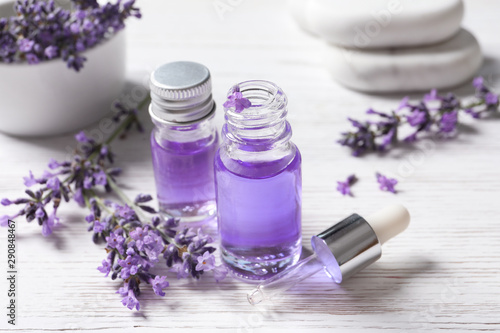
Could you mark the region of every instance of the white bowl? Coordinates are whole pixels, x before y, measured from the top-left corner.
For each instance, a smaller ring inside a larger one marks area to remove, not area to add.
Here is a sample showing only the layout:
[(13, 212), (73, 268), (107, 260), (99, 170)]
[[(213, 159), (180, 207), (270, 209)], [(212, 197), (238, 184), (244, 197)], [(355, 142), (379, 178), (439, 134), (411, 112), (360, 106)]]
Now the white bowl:
[[(8, 64), (0, 62), (0, 131), (13, 135), (24, 136), (45, 136), (61, 134), (81, 129), (97, 121), (109, 112), (114, 101), (118, 98), (123, 86), (125, 77), (125, 33), (122, 31), (109, 39), (82, 53), (87, 59), (79, 73), (69, 68), (62, 59), (55, 59), (34, 65), (24, 63), (18, 64)], [(10, 17), (13, 12), (13, 2), (0, 5), (0, 17)]]

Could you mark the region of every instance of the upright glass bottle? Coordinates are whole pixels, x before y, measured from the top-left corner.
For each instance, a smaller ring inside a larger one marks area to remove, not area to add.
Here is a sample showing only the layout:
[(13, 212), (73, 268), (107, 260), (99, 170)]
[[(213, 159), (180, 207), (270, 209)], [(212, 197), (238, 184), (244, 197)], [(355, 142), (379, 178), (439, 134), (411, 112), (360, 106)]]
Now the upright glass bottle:
[(225, 108), (225, 124), (222, 131), (223, 140), (215, 159), (216, 187), (218, 214), (218, 223), (221, 245), (222, 259), (233, 271), (237, 277), (248, 280), (260, 280), (268, 278), (297, 262), (301, 252), (301, 156), (299, 150), (290, 140), (292, 133), (290, 125), (286, 119), (287, 111), (287, 98), (281, 89), (273, 83), (265, 81), (247, 81), (233, 87), (228, 95), (234, 101), (235, 91), (242, 94), (238, 96), (251, 102), (251, 106), (242, 110), (233, 106)]
[(200, 222), (210, 220), (216, 213), (213, 160), (218, 146), (218, 136), (213, 122), (216, 106), (212, 97), (210, 72), (205, 66), (192, 62), (174, 62), (163, 65), (152, 73), (150, 83), (152, 101), (149, 110), (152, 120), (155, 125), (151, 135), (151, 146), (153, 165), (160, 210), (176, 217), (181, 217), (183, 222)]

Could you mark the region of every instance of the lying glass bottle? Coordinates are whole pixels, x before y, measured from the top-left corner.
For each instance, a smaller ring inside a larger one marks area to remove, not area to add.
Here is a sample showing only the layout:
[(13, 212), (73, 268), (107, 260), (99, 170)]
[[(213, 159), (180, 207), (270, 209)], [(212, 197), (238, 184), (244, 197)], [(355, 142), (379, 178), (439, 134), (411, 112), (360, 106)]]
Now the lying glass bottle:
[(355, 213), (321, 233), (312, 237), (311, 242), (314, 253), (300, 262), (265, 281), (247, 295), (248, 300), (251, 304), (255, 305), (279, 295), (309, 277), (322, 270), (337, 283), (341, 283), (356, 273), (378, 260), (381, 256), (381, 245), (406, 229), (410, 221), (410, 214), (403, 205), (393, 205), (385, 208), (365, 219)]

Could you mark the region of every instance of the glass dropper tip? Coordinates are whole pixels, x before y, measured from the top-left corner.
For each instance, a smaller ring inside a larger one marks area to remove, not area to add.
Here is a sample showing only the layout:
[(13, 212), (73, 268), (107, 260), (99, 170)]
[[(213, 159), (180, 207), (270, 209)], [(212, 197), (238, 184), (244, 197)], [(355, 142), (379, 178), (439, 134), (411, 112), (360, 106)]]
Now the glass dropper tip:
[(253, 290), (247, 294), (247, 298), (250, 304), (256, 305), (264, 301), (270, 300), (280, 295), (287, 290), (309, 277), (315, 274), (319, 271), (323, 269), (323, 265), (315, 254), (314, 254), (302, 260), (294, 266), (287, 269), (267, 280), (263, 281)]
[(249, 293), (247, 295), (248, 302), (252, 305), (256, 305), (260, 303), (265, 300), (265, 296), (261, 289), (259, 288), (257, 288), (255, 289)]

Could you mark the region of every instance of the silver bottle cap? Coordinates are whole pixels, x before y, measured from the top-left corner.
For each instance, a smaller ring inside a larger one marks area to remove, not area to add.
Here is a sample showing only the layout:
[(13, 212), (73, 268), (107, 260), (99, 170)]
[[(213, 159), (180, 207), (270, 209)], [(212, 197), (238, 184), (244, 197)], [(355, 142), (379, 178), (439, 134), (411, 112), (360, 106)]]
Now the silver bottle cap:
[(151, 99), (150, 114), (155, 120), (173, 123), (188, 123), (197, 121), (204, 118), (215, 111), (215, 104), (212, 98), (212, 91), (211, 76), (208, 68), (198, 63), (185, 61), (179, 61), (165, 64), (156, 69), (151, 75), (150, 79)]
[(374, 230), (368, 222), (362, 217), (356, 214), (353, 214), (345, 219), (317, 235), (312, 237), (311, 242), (313, 249), (317, 256), (323, 264), (327, 273), (336, 283), (340, 283), (371, 264), (378, 260), (382, 256), (381, 244)]

